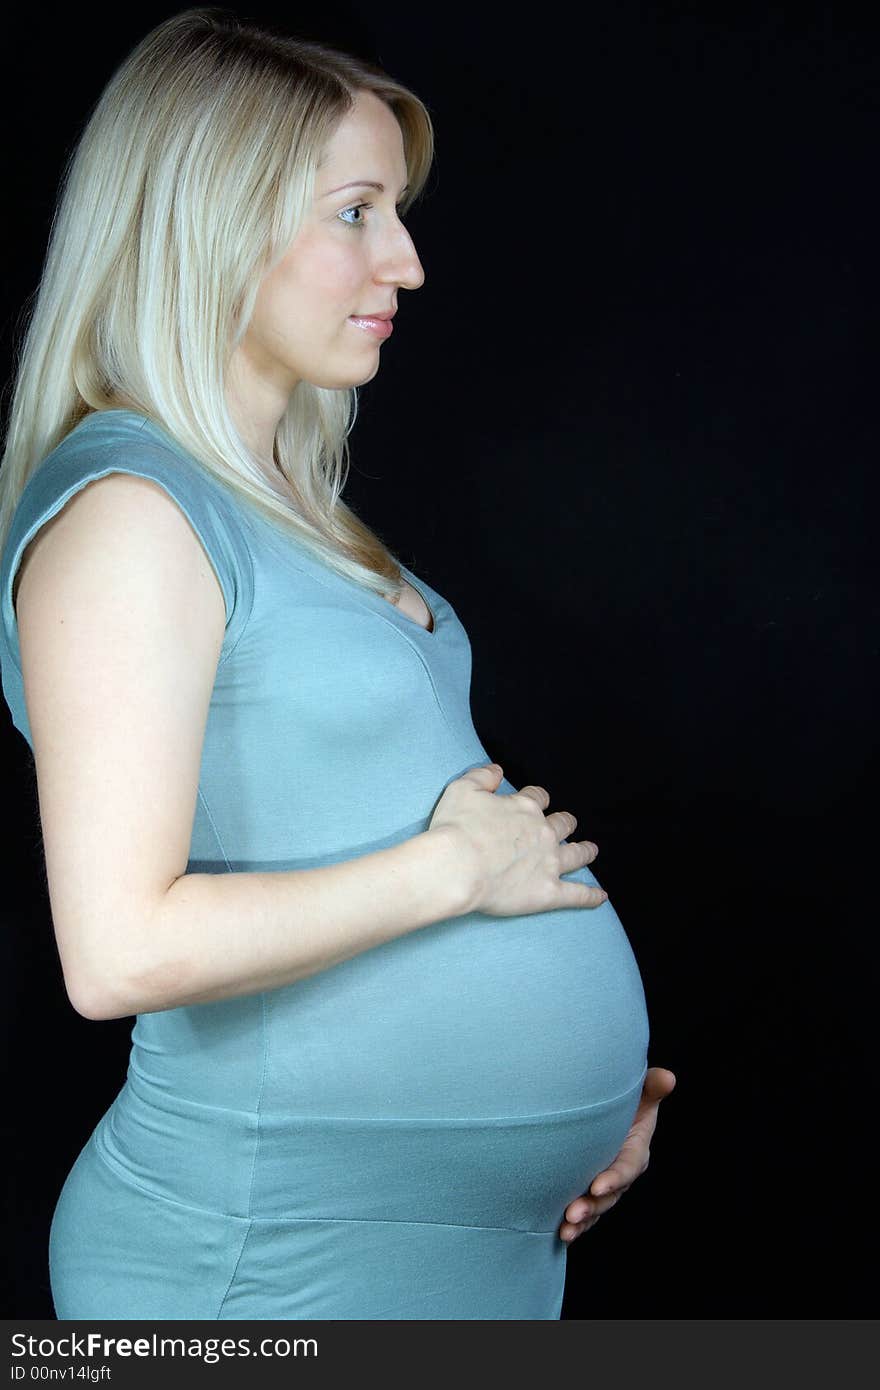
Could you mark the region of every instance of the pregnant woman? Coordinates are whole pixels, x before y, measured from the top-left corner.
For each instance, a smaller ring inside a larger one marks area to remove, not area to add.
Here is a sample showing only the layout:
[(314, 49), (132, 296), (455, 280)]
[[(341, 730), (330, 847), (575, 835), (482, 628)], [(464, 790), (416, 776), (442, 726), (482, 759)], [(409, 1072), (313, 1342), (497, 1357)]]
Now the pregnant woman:
[(52, 1294), (59, 1319), (558, 1319), (568, 1238), (606, 1209), (589, 1184), (619, 1192), (644, 1168), (658, 1103), (675, 1078), (647, 1064), (648, 1024), (640, 975), (621, 923), (589, 868), (597, 852), (539, 785), (515, 789), (490, 760), (471, 723), (469, 638), (451, 603), (398, 560), (340, 499), (355, 388), (374, 378), (401, 289), (418, 289), (425, 276), (401, 214), (426, 183), (433, 139), (425, 106), (378, 67), (198, 9), (161, 23), (118, 68), (92, 114), (69, 168), (17, 377), (1, 477), (0, 658), (6, 702), (34, 757), (53, 923), (70, 1001), (88, 1019), (135, 1017), (127, 1079), (77, 1157), (54, 1208), (49, 1249)]

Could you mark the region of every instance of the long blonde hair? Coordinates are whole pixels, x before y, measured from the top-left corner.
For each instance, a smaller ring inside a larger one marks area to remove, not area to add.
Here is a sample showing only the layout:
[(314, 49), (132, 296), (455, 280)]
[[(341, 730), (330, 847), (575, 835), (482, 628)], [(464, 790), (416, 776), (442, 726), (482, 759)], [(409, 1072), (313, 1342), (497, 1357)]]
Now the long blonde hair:
[(403, 578), (396, 557), (340, 497), (349, 469), (348, 437), (357, 414), (357, 388), (330, 390), (301, 380), (292, 392), (274, 439), (277, 487), (240, 437), (229, 414), (224, 389), (228, 360), (247, 330), (261, 279), (288, 250), (313, 200), (315, 176), (322, 150), (362, 89), (376, 94), (392, 109), (401, 128), (409, 185), (404, 210), (421, 194), (432, 165), (435, 138), (427, 108), (414, 94), (369, 62), (325, 46), (243, 23), (230, 10), (203, 6), (181, 12), (155, 27), (121, 63), (102, 92), (64, 167), (42, 274), (16, 355), (0, 476), (0, 552), (22, 490), (35, 467), (88, 413), (115, 408), (132, 409), (158, 422), (183, 448), (340, 572), (389, 597), (399, 595)]

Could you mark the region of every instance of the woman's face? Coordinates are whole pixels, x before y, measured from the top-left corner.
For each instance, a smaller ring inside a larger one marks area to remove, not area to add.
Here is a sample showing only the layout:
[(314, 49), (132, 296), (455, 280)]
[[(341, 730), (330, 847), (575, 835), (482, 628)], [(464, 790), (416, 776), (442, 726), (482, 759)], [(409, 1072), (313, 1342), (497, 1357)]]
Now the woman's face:
[[(352, 321), (353, 316), (384, 314), (396, 309), (399, 288), (419, 289), (425, 278), (414, 244), (396, 212), (407, 178), (402, 133), (392, 110), (370, 92), (358, 92), (356, 102), (325, 149), (317, 175), (314, 202), (305, 223), (278, 265), (262, 280), (252, 321), (234, 356), (237, 393), (253, 418), (273, 412), (276, 423), (286, 408), (289, 395), (300, 379), (324, 388), (346, 388), (368, 382), (378, 370), (382, 341)], [(363, 179), (383, 184), (384, 191), (361, 186)]]

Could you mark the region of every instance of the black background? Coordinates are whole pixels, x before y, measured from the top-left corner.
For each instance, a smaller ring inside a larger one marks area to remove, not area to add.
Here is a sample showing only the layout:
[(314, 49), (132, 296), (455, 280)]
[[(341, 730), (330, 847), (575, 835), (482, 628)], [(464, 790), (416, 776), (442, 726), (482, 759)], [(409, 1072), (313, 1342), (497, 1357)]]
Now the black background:
[[(346, 497), (407, 563), (452, 602), (472, 638), (474, 722), (485, 747), (515, 786), (538, 782), (601, 848), (593, 870), (611, 895), (640, 963), (652, 1020), (651, 1062), (674, 1069), (679, 1085), (661, 1109), (649, 1171), (570, 1252), (564, 1318), (828, 1318), (872, 1315), (875, 1146), (873, 799), (877, 762), (876, 437), (876, 224), (878, 28), (867, 7), (807, 4), (541, 4), (517, 22), (510, 7), (371, 3), (249, 7), (235, 12), (374, 59), (426, 101), (436, 126), (437, 158), (427, 193), (408, 219), (427, 277), (419, 294), (405, 293), (376, 378), (362, 389)], [(7, 1317), (52, 1317), (45, 1243), (54, 1202), (76, 1154), (124, 1079), (132, 1021), (88, 1022), (66, 1000), (48, 908), (29, 752), (2, 704), (0, 722), (7, 829), (2, 845), (5, 1058)], [(177, 7), (130, 6), (107, 25), (79, 10), (17, 16), (8, 35), (3, 87), (8, 208), (2, 314), (3, 376), (9, 375), (15, 319), (38, 281), (62, 163), (98, 93), (131, 46)]]

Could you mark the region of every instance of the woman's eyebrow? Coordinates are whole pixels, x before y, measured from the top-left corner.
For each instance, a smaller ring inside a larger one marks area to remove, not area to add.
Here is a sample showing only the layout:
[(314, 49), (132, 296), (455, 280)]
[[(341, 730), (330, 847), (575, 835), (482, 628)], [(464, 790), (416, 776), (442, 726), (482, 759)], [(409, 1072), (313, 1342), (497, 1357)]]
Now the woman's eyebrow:
[[(320, 196), (325, 197), (348, 188), (357, 187), (365, 187), (372, 188), (384, 194), (385, 189), (384, 185), (379, 182), (362, 180), (349, 182)], [(400, 191), (400, 196), (408, 192), (409, 188), (408, 182)]]

